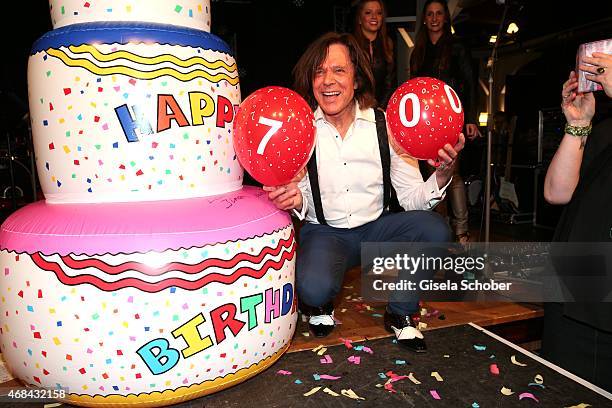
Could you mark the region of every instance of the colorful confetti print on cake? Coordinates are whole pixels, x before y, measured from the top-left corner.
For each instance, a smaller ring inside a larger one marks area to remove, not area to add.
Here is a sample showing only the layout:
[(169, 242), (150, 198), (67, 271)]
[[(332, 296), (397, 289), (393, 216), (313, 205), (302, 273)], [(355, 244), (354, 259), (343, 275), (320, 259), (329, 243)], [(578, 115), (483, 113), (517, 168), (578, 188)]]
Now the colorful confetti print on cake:
[(134, 21), (169, 24), (202, 30), (209, 32), (211, 25), (210, 0), (123, 0), (49, 0), (53, 28), (59, 28), (71, 24), (110, 21)]
[[(227, 54), (198, 48), (155, 44), (138, 44), (116, 45), (101, 44), (62, 47), (33, 55), (30, 60), (30, 94), (33, 98), (32, 114), (35, 145), (41, 182), (47, 201), (95, 202), (149, 200), (198, 197), (234, 191), (242, 185), (243, 172), (233, 151), (232, 126), (234, 112), (241, 100), (235, 60)], [(139, 79), (121, 72), (139, 73)], [(80, 67), (68, 66), (78, 60)]]
[[(152, 294), (133, 288), (104, 292), (89, 284), (67, 286), (58, 281), (54, 274), (38, 270), (28, 254), (17, 254), (3, 250), (0, 255), (3, 270), (0, 274), (0, 312), (2, 319), (0, 330), (0, 346), (7, 363), (16, 376), (32, 384), (49, 388), (68, 387), (71, 393), (94, 395), (123, 395), (171, 389), (212, 380), (240, 370), (262, 361), (288, 344), (294, 331), (296, 317), (293, 293), (294, 260), (284, 262), (280, 269), (270, 269), (259, 279), (244, 277), (232, 285), (213, 284), (191, 291), (171, 286)], [(176, 251), (173, 260), (193, 263), (212, 256), (230, 258), (237, 252), (256, 253), (291, 236), (291, 226), (260, 238)], [(157, 345), (182, 352), (164, 363), (173, 365), (166, 372), (153, 374), (159, 368), (147, 350), (154, 350)], [(192, 355), (187, 351), (199, 348), (203, 349)], [(199, 334), (198, 341), (193, 337), (196, 326)]]

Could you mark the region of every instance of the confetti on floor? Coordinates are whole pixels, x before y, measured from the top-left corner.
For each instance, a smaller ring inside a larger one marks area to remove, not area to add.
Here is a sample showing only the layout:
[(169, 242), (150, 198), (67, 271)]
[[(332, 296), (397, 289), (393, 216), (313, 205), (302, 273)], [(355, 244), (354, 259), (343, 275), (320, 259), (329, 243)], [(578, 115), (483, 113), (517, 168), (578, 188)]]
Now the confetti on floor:
[(522, 363), (518, 361), (517, 360), (515, 355), (512, 355), (511, 358), (511, 362), (516, 365), (523, 367), (526, 367), (527, 365), (528, 364)]

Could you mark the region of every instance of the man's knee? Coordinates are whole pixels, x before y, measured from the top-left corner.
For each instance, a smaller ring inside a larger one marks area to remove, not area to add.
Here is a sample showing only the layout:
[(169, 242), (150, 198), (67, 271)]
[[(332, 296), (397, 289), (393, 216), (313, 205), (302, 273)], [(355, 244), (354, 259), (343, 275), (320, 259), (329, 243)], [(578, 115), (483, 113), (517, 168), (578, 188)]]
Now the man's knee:
[(422, 241), (429, 242), (448, 242), (452, 240), (452, 232), (446, 220), (439, 214), (433, 211), (423, 212), (422, 235)]
[(302, 303), (304, 303), (309, 306), (318, 307), (324, 305), (333, 299), (334, 295), (334, 283), (332, 279), (328, 279), (319, 276), (315, 277), (311, 276), (310, 279), (297, 279), (296, 286), (298, 297)]

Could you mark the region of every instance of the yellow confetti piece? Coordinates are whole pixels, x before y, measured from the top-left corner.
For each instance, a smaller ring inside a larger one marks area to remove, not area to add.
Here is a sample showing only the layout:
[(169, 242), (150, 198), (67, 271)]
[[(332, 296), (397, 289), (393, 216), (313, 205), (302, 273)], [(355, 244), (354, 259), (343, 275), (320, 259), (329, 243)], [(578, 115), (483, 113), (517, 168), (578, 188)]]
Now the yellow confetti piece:
[(88, 388), (88, 386), (87, 385), (83, 385), (81, 388), (84, 390), (87, 390)]
[(444, 381), (441, 375), (436, 371), (435, 371), (431, 373), (431, 376), (435, 378), (436, 380), (440, 382)]
[(55, 308), (49, 308), (49, 313), (51, 314), (55, 314), (56, 312)]
[(54, 337), (52, 338), (54, 339), (52, 339), (55, 345), (60, 345), (61, 343), (62, 342), (58, 339), (60, 338)]
[(417, 328), (419, 330), (426, 329), (428, 325), (426, 324), (428, 323), (420, 322), (419, 321)]
[(317, 354), (320, 356), (324, 355), (324, 354), (327, 350), (327, 348), (323, 347), (323, 348), (319, 350)]
[(322, 348), (324, 348), (324, 345), (321, 344), (319, 345), (310, 351), (316, 352)]
[(450, 355), (446, 354), (442, 356), (445, 358), (450, 358)]
[(315, 387), (311, 389), (311, 390), (304, 394), (302, 395), (304, 396), (308, 396), (312, 395), (317, 392), (321, 389), (320, 385), (319, 387)]
[(413, 383), (418, 385), (422, 383), (421, 382), (415, 378), (413, 373), (410, 373), (408, 376), (409, 380), (413, 382)]
[(341, 313), (347, 312), (345, 311), (348, 309), (344, 308), (340, 310), (340, 314)]
[(516, 365), (523, 367), (527, 366), (527, 364), (523, 363), (520, 362), (516, 360), (516, 356), (514, 355), (513, 355), (511, 357), (511, 362)]
[(337, 393), (326, 387), (323, 391), (328, 394), (332, 396), (337, 397), (341, 395)]
[(584, 403), (580, 403), (580, 404), (569, 407), (564, 407), (567, 408), (587, 408), (592, 406), (589, 404)]
[(426, 308), (422, 308), (420, 312), (421, 317), (422, 316), (425, 316), (427, 314), (427, 310)]
[(302, 332), (302, 335), (306, 337), (309, 337), (310, 335), (310, 333), (308, 332)]
[(500, 392), (504, 395), (509, 396), (515, 393), (511, 390), (512, 389), (506, 388), (505, 386), (501, 388)]
[(70, 153), (70, 151), (71, 151), (67, 145), (65, 145), (64, 144), (63, 149), (66, 154)]
[(51, 403), (49, 404), (45, 404), (44, 403), (43, 408), (54, 408), (64, 405), (61, 403)]
[(543, 384), (544, 381), (542, 375), (538, 374), (537, 374), (534, 379), (534, 382), (537, 384)]
[(358, 396), (352, 389), (348, 389), (344, 390), (345, 389), (341, 390), (341, 394), (346, 397), (357, 400), (365, 400), (365, 398)]

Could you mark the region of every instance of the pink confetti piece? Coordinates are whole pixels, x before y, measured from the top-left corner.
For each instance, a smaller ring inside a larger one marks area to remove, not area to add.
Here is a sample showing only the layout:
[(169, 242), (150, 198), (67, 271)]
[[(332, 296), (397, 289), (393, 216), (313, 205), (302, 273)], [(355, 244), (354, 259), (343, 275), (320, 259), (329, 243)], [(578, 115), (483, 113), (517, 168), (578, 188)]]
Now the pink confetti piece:
[(500, 373), (499, 369), (497, 365), (498, 364), (491, 364), (490, 366), (490, 370), (491, 374), (495, 375), (499, 375)]
[(362, 350), (365, 352), (370, 353), (368, 354), (373, 354), (372, 348), (371, 350), (369, 347), (363, 346)]
[(282, 375), (291, 375), (292, 373), (292, 372), (284, 370), (279, 370), (278, 369), (277, 374)]
[(328, 356), (327, 354), (323, 357), (325, 358), (320, 359), (320, 362), (323, 364), (329, 364), (333, 363), (333, 361), (329, 354)]
[(358, 356), (350, 356), (349, 358), (348, 356), (348, 361), (354, 364), (359, 365), (360, 363), (360, 357)]
[(436, 390), (430, 390), (430, 393), (434, 399), (438, 400), (442, 399), (441, 398)]
[(352, 349), (353, 348), (352, 343), (352, 341), (347, 339), (340, 338), (340, 339), (343, 343), (348, 349)]
[(396, 391), (393, 387), (393, 384), (392, 384), (389, 379), (384, 385), (385, 390), (386, 390), (392, 393), (396, 393)]
[(321, 378), (319, 379), (333, 380), (337, 380), (341, 378), (341, 376), (333, 376), (324, 374), (319, 376)]
[(539, 403), (539, 401), (532, 393), (528, 393), (527, 392), (519, 394), (519, 400), (521, 400), (527, 398), (531, 399)]

